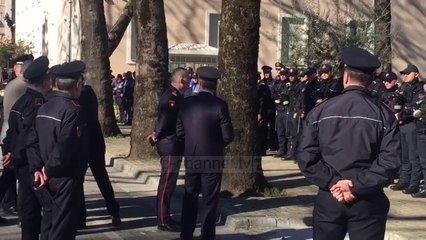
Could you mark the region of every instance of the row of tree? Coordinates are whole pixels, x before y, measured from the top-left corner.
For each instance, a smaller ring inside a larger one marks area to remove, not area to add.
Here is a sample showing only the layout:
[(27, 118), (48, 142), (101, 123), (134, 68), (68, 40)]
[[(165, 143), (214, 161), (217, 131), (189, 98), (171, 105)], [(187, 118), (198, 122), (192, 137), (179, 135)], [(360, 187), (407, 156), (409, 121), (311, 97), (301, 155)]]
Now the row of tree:
[[(102, 127), (105, 136), (112, 136), (120, 134), (113, 111), (113, 99), (111, 86), (109, 58), (121, 39), (132, 17), (135, 18), (137, 37), (136, 46), (137, 56), (136, 85), (134, 95), (134, 114), (131, 138), (131, 144), (130, 159), (151, 159), (157, 156), (154, 150), (145, 139), (152, 131), (157, 117), (158, 101), (164, 89), (164, 82), (168, 74), (168, 64), (169, 60), (168, 49), (167, 30), (163, 0), (128, 0), (122, 15), (109, 33), (107, 32), (103, 2), (96, 0), (79, 0), (81, 8), (82, 30), (82, 58), (87, 64), (87, 78), (92, 84), (97, 94), (100, 107), (99, 114)], [(219, 67), (223, 75), (218, 88), (218, 95), (229, 103), (236, 136), (234, 141), (228, 149), (229, 160), (226, 167), (231, 170), (224, 174), (223, 189), (237, 195), (248, 191), (259, 185), (265, 185), (266, 182), (261, 171), (260, 162), (254, 151), (256, 143), (255, 135), (257, 124), (255, 120), (257, 102), (256, 91), (258, 62), (260, 16), (260, 0), (222, 0), (222, 4), (220, 32)], [(390, 36), (390, 0), (376, 0), (375, 5), (380, 15), (376, 31), (386, 36)], [(384, 60), (390, 56), (390, 37), (377, 45), (378, 53)]]

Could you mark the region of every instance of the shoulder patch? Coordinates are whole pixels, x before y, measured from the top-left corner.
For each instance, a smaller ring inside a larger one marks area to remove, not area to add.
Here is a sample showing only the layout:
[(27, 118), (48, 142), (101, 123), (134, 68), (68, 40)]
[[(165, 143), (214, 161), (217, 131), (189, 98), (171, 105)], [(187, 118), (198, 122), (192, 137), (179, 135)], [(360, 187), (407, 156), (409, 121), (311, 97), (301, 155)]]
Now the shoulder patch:
[(44, 102), (45, 101), (41, 98), (35, 98), (34, 101), (34, 105), (37, 106), (41, 106)]
[(169, 100), (169, 105), (170, 107), (174, 107), (176, 103), (175, 100)]

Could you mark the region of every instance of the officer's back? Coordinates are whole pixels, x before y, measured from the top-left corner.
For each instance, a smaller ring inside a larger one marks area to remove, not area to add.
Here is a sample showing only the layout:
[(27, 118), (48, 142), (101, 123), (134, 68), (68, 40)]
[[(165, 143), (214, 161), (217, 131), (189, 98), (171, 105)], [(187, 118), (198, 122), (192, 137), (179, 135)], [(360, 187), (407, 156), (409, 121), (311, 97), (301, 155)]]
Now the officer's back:
[(197, 96), (193, 96), (185, 99), (180, 111), (181, 119), (185, 126), (191, 126), (191, 128), (185, 130), (185, 155), (189, 154), (189, 156), (223, 156), (224, 146), (232, 141), (233, 136), (231, 123), (226, 120), (228, 110), (227, 103), (208, 92), (200, 92)]

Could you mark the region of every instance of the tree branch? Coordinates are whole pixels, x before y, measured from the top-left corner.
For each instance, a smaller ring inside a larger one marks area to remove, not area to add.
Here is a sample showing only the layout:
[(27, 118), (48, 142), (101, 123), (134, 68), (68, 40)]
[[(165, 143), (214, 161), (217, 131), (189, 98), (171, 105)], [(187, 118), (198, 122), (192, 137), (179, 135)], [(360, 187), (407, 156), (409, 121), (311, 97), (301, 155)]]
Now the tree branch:
[(134, 12), (134, 6), (133, 1), (128, 1), (123, 10), (123, 12), (119, 18), (111, 29), (108, 34), (108, 47), (109, 55), (110, 57), (119, 44), (133, 16)]

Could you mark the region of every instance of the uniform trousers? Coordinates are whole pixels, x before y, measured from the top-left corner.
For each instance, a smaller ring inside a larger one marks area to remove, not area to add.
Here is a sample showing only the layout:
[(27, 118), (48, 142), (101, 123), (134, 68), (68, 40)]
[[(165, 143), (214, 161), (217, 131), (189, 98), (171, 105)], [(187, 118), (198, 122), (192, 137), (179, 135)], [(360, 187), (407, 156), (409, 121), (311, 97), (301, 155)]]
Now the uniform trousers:
[[(3, 169), (3, 173), (4, 175), (6, 171), (7, 172), (4, 180), (0, 180), (0, 199), (1, 205), (3, 209), (8, 209), (12, 207), (17, 207), (17, 180), (14, 169)], [(4, 149), (2, 144), (2, 152), (5, 153)]]
[(286, 132), (287, 134), (287, 122), (288, 116), (285, 111), (278, 111), (277, 113), (277, 117), (276, 122), (277, 128), (278, 142), (279, 146), (278, 153), (286, 156), (288, 149), (287, 143), (288, 145), (287, 137)]
[(103, 154), (101, 157), (97, 158), (91, 157), (89, 161), (89, 165), (92, 172), (93, 176), (102, 195), (105, 201), (108, 212), (111, 216), (119, 216), (120, 207), (115, 198), (114, 191), (107, 172), (105, 164), (105, 158)]
[[(82, 190), (84, 177), (73, 178), (69, 177), (63, 177), (61, 178), (55, 178), (49, 179), (47, 188), (51, 199), (51, 206), (50, 213), (51, 219), (49, 228), (50, 228), (48, 240), (55, 240), (60, 239), (63, 240), (74, 240), (76, 235), (76, 231), (79, 223), (78, 219), (82, 208), (81, 204)], [(45, 222), (43, 219), (43, 225)]]
[(272, 110), (268, 111), (267, 119), (268, 127), (268, 136), (267, 134), (268, 140), (268, 147), (269, 147), (271, 151), (279, 149), (278, 148), (278, 138), (276, 128), (276, 112), (275, 110)]
[[(48, 225), (44, 224), (44, 228), (41, 230), (41, 226), (42, 217), (41, 212), (43, 210), (47, 208), (41, 206), (48, 206), (51, 202), (44, 202), (43, 199), (42, 192), (34, 190), (33, 181), (29, 171), (28, 165), (16, 169), (16, 173), (18, 180), (19, 184), (18, 191), (18, 212), (20, 217), (21, 223), (21, 230), (22, 240), (38, 240), (40, 235), (40, 239), (48, 239), (48, 233), (49, 229)], [(42, 220), (49, 222), (48, 213), (46, 217)]]
[(348, 232), (351, 240), (377, 240), (384, 239), (385, 230), (387, 218), (387, 214), (389, 210), (389, 201), (383, 191), (379, 192), (357, 199), (353, 202), (347, 204), (338, 202), (329, 191), (319, 190), (316, 200), (313, 213), (313, 240), (343, 240)]
[(203, 209), (203, 213), (201, 222), (201, 240), (211, 240), (215, 239), (216, 231), (216, 213), (218, 206), (222, 174), (222, 171), (209, 171), (204, 173), (199, 170), (187, 170), (185, 176), (185, 191), (183, 200), (182, 215), (182, 225), (181, 240), (193, 240), (193, 235), (196, 225), (198, 205), (198, 195), (202, 193), (201, 209)]
[[(417, 135), (417, 143), (419, 155), (420, 162), (423, 178), (425, 181), (426, 177), (426, 132), (424, 131), (422, 132), (418, 132)], [(426, 186), (425, 184), (424, 186)]]
[(422, 175), (421, 173), (421, 169), (418, 151), (417, 146), (417, 137), (415, 124), (413, 122), (400, 126), (401, 138), (401, 172), (400, 176), (399, 181), (402, 185), (413, 187), (418, 187)]
[(166, 224), (171, 220), (170, 213), (170, 204), (173, 194), (175, 190), (180, 168), (182, 157), (181, 158), (182, 152), (176, 144), (174, 138), (167, 138), (160, 140), (157, 144), (157, 149), (160, 156), (161, 172), (159, 183), (157, 191), (157, 221), (159, 225)]

